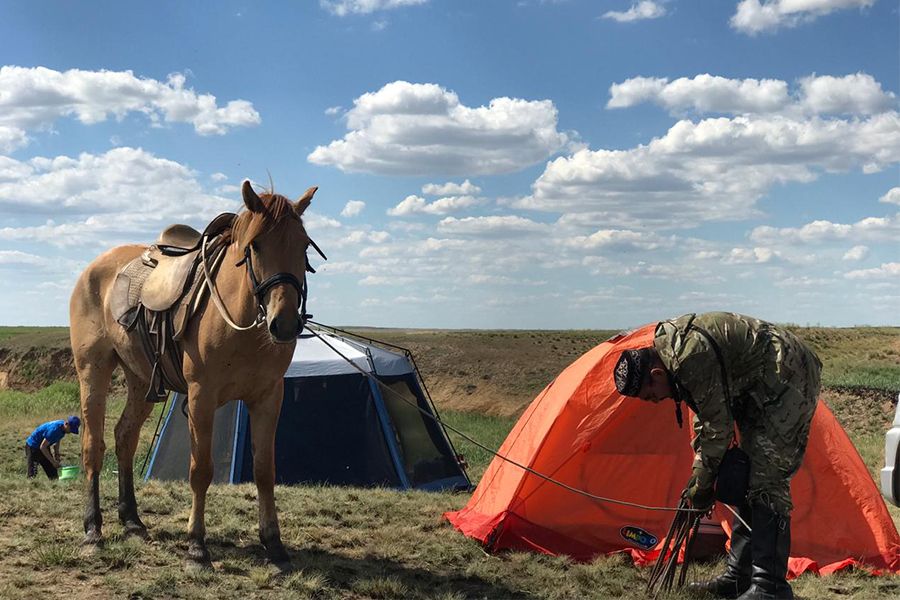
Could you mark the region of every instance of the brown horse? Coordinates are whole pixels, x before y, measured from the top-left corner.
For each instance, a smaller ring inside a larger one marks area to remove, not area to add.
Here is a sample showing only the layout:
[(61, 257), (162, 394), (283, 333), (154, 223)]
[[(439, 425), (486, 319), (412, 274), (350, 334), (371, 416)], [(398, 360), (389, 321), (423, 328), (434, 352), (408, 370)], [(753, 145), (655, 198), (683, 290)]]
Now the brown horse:
[[(307, 246), (311, 243), (300, 219), (317, 189), (313, 187), (294, 203), (279, 195), (266, 193), (259, 197), (246, 180), (241, 189), (246, 210), (239, 214), (227, 234), (229, 242), (214, 283), (224, 306), (218, 307), (207, 298), (198, 307), (182, 339), (184, 377), (187, 383), (191, 455), (190, 477), (193, 499), (189, 526), (189, 564), (209, 566), (210, 560), (205, 541), (205, 498), (213, 476), (211, 449), (213, 419), (216, 408), (233, 399), (243, 399), (249, 412), (259, 509), (259, 537), (271, 562), (284, 563), (290, 560), (281, 540), (274, 496), (274, 438), (283, 395), (283, 375), (292, 357), (300, 324), (298, 283), (305, 280)], [(107, 393), (114, 368), (121, 365), (128, 386), (127, 404), (115, 428), (119, 491), (118, 514), (127, 534), (148, 535), (138, 513), (133, 480), (133, 460), (141, 427), (154, 406), (144, 398), (151, 380), (151, 367), (142, 350), (138, 334), (127, 332), (110, 313), (111, 290), (118, 271), (147, 248), (131, 244), (111, 249), (94, 260), (77, 280), (70, 302), (71, 343), (80, 386), (83, 417), (82, 448), (86, 481), (85, 544), (98, 544), (102, 541), (99, 479), (105, 450), (104, 425)], [(232, 323), (251, 324), (263, 313), (258, 326), (240, 330)], [(230, 317), (231, 325), (223, 316), (223, 307)]]

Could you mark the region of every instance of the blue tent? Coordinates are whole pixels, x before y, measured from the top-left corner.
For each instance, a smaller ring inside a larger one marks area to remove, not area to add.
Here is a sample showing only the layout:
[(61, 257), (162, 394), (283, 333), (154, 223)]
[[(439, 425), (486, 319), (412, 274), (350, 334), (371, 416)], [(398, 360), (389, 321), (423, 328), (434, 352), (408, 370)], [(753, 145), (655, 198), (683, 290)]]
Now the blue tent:
[[(408, 351), (369, 340), (318, 328), (304, 332), (298, 339), (294, 357), (285, 375), (284, 398), (275, 439), (276, 482), (283, 484), (314, 483), (433, 490), (468, 489), (472, 486), (444, 429), (431, 416), (436, 414)], [(253, 480), (249, 416), (242, 401), (232, 401), (217, 410), (214, 422), (213, 444), (214, 482), (240, 483)], [(187, 418), (182, 411), (183, 397), (176, 393), (163, 413), (162, 426), (151, 447), (145, 479), (186, 480), (189, 472), (190, 446)]]

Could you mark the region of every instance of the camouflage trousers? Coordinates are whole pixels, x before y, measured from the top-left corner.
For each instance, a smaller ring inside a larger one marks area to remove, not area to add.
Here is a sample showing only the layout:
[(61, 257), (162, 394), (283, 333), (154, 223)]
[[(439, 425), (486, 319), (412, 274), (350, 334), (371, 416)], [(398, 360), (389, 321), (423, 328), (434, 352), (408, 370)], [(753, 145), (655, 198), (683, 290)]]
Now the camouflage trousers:
[(750, 457), (751, 469), (748, 499), (751, 503), (762, 503), (778, 514), (787, 516), (793, 508), (789, 482), (800, 466), (806, 449), (811, 422), (816, 408), (820, 384), (821, 363), (816, 355), (794, 336), (788, 332), (779, 331), (772, 341), (773, 364), (761, 387), (765, 392), (752, 400), (753, 405), (737, 423), (741, 438), (741, 446)]

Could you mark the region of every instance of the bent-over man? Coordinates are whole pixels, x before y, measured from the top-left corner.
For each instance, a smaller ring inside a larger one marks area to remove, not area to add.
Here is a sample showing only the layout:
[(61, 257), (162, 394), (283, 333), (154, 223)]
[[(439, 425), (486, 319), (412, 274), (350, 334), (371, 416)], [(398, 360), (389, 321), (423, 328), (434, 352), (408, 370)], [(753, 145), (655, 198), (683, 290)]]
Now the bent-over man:
[(652, 347), (623, 351), (614, 369), (615, 382), (619, 393), (656, 403), (673, 398), (679, 422), (682, 401), (695, 413), (694, 463), (686, 494), (693, 508), (710, 509), (715, 499), (714, 487), (722, 457), (735, 440), (735, 425), (740, 435), (740, 446), (751, 458), (747, 498), (737, 506), (739, 516), (751, 526), (752, 534), (739, 519), (735, 519), (725, 573), (708, 581), (691, 583), (691, 590), (725, 598), (748, 600), (794, 597), (786, 578), (790, 545), (791, 479), (801, 464), (819, 391), (821, 363), (816, 354), (786, 329), (754, 318), (733, 313), (717, 312), (702, 314), (690, 314), (658, 323)]
[(58, 471), (60, 464), (59, 443), (66, 433), (78, 434), (80, 423), (79, 417), (73, 415), (64, 420), (56, 420), (45, 423), (37, 427), (26, 440), (25, 448), (28, 478), (34, 478), (37, 473), (37, 466), (39, 463), (50, 480), (58, 479)]

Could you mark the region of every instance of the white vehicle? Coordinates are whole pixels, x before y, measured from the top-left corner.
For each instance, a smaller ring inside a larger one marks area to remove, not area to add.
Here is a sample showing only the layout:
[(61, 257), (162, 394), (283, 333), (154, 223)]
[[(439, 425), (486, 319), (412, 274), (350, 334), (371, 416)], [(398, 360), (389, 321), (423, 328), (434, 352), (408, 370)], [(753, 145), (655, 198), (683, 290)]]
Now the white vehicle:
[(892, 428), (886, 433), (885, 448), (885, 466), (881, 471), (881, 491), (885, 498), (895, 505), (900, 506), (900, 395), (898, 395), (898, 402)]

